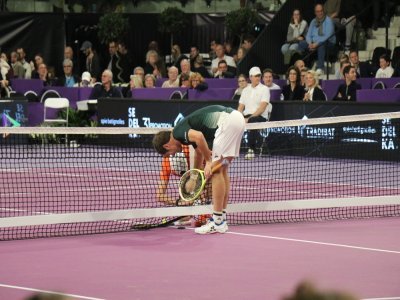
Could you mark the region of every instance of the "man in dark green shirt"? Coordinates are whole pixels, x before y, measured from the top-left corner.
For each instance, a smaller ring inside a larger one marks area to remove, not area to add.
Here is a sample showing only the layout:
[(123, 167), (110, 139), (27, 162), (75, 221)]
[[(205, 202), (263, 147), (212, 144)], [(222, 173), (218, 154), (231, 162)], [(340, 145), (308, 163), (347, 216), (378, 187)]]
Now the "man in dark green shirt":
[(229, 164), (233, 159), (239, 155), (240, 145), (245, 127), (245, 121), (243, 115), (239, 112), (231, 108), (218, 105), (213, 105), (197, 110), (180, 121), (175, 127), (172, 132), (166, 131), (162, 131), (156, 134), (153, 140), (153, 145), (156, 151), (165, 156), (172, 155), (182, 150), (182, 145), (192, 145), (195, 149), (195, 155), (194, 168), (201, 168), (204, 161), (205, 161), (204, 173), (207, 178), (211, 176), (212, 167), (219, 164), (223, 165), (221, 168), (215, 171), (212, 178), (213, 216), (207, 224), (195, 230), (197, 234), (220, 233), (227, 232), (228, 228), (226, 221), (226, 208), (228, 203), (229, 189), (229, 181), (228, 170)]

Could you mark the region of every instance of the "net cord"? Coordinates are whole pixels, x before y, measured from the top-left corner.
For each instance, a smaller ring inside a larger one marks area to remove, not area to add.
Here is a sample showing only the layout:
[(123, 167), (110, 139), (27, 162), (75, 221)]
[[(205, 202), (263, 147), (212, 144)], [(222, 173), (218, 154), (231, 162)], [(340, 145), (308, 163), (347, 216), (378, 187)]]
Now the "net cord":
[[(102, 134), (106, 135), (125, 134), (155, 134), (163, 130), (169, 131), (173, 128), (148, 128), (142, 127), (138, 128), (120, 127), (0, 127), (0, 134), (6, 133), (13, 134), (82, 134)], [(308, 125), (323, 125), (339, 123), (346, 123), (388, 119), (400, 119), (400, 112), (389, 112), (391, 113), (367, 114), (334, 117), (319, 118), (277, 121), (246, 124), (246, 129), (261, 129)]]
[[(28, 216), (0, 218), (0, 228), (6, 228), (24, 226), (59, 224), (74, 223), (108, 221), (116, 221), (140, 218), (171, 217), (182, 216), (208, 214), (212, 213), (212, 205), (205, 205), (203, 206), (166, 207), (158, 208), (139, 209), (127, 210), (113, 210), (90, 212), (55, 214), (51, 214)], [(392, 205), (400, 205), (400, 197), (396, 195), (394, 196), (362, 197), (338, 198), (303, 200), (277, 201), (270, 202), (262, 201), (258, 202), (230, 204), (228, 207), (228, 213), (258, 212), (263, 211), (286, 211), (308, 209), (317, 209), (347, 207), (377, 206)]]

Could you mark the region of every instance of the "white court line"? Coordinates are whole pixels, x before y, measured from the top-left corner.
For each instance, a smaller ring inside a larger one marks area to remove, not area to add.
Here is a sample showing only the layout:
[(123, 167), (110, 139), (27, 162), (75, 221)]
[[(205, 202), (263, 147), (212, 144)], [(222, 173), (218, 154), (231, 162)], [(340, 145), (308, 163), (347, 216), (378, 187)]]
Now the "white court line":
[(366, 298), (360, 300), (400, 300), (400, 297), (386, 297), (382, 298)]
[(362, 247), (349, 245), (332, 243), (322, 242), (307, 240), (288, 238), (272, 236), (263, 235), (251, 234), (235, 232), (230, 231), (225, 233), (230, 234), (237, 235), (260, 238), (271, 239), (289, 241), (297, 242), (314, 244), (330, 246), (338, 247), (355, 249), (360, 250), (372, 251), (377, 252), (391, 253), (396, 254), (400, 254), (400, 251), (389, 250), (374, 248)]
[(11, 285), (3, 284), (0, 283), (0, 287), (8, 288), (13, 289), (23, 290), (37, 292), (55, 295), (59, 295), (63, 296), (76, 298), (80, 299), (95, 300), (104, 300), (106, 299), (100, 298), (89, 297), (85, 296), (72, 294), (68, 294), (51, 291), (37, 289), (25, 287)]

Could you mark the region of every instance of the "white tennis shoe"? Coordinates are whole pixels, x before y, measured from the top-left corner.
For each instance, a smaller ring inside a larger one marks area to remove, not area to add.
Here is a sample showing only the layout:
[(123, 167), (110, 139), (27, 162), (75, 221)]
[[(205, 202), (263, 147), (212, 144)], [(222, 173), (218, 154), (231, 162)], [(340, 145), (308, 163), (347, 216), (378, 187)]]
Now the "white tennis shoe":
[(195, 229), (195, 233), (200, 234), (204, 234), (221, 233), (225, 233), (228, 229), (228, 227), (226, 221), (224, 221), (220, 224), (219, 225), (215, 224), (214, 220), (212, 219), (210, 219), (208, 223), (202, 226)]

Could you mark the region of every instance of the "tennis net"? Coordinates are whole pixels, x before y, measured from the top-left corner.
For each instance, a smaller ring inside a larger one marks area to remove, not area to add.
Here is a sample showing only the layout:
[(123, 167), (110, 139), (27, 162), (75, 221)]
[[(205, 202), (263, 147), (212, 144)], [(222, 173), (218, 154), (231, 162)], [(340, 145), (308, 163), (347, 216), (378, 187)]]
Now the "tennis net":
[[(181, 216), (195, 216), (212, 212), (207, 195), (203, 195), (200, 205), (177, 206), (174, 200), (179, 198), (178, 188), (179, 176), (162, 177), (170, 182), (160, 190), (160, 173), (162, 158), (153, 149), (151, 143), (153, 136), (161, 129), (149, 128), (74, 128), (20, 127), (16, 128), (0, 128), (0, 154), (1, 158), (0, 175), (0, 240), (5, 240), (125, 231), (168, 225)], [(230, 166), (231, 187), (228, 214), (229, 224), (249, 224), (393, 216), (400, 216), (400, 112), (390, 113), (249, 124), (243, 138), (241, 154)], [(179, 172), (187, 169), (187, 159), (177, 155), (166, 160), (163, 168), (170, 168)], [(252, 156), (246, 156), (249, 130), (257, 130), (258, 144)]]

